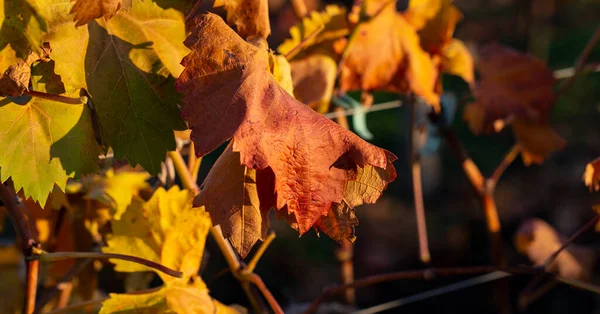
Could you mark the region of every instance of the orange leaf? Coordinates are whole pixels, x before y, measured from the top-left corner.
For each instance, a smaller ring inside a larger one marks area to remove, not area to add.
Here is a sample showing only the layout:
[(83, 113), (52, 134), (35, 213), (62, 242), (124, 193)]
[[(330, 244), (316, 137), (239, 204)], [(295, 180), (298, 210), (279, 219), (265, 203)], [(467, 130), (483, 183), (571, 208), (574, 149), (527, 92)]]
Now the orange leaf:
[(300, 101), (308, 105), (316, 111), (320, 113), (324, 113), (328, 111), (329, 105), (334, 87), (336, 75), (337, 66), (334, 60), (327, 55), (319, 54), (314, 54), (302, 59), (290, 62), (292, 79), (294, 83), (294, 95)]
[(237, 28), (238, 34), (243, 37), (252, 36), (258, 36), (265, 38), (271, 33), (267, 0), (215, 0), (213, 7), (223, 7), (227, 12), (227, 22), (231, 25), (235, 25)]
[(522, 148), (522, 157), (525, 165), (529, 165), (533, 163), (540, 164), (554, 152), (561, 150), (565, 147), (566, 143), (564, 139), (546, 123), (539, 124), (523, 118), (518, 118), (513, 121), (513, 131), (518, 141)]
[(333, 203), (339, 203), (343, 200), (346, 181), (356, 179), (358, 167), (372, 166), (387, 170), (389, 152), (365, 142), (357, 136), (315, 112), (307, 106), (297, 101), (277, 84), (269, 71), (269, 61), (266, 43), (261, 39), (249, 43), (244, 41), (215, 14), (207, 14), (197, 19), (185, 44), (193, 51), (181, 61), (186, 68), (175, 85), (183, 94), (184, 107), (182, 111), (192, 130), (191, 136), (199, 156), (205, 155), (233, 136), (233, 151), (240, 153), (241, 164), (251, 169), (261, 170), (270, 167), (275, 176), (276, 207), (280, 210), (284, 207), (297, 218), (300, 234), (304, 233), (322, 216), (327, 215)]
[(438, 74), (437, 69), (429, 54), (422, 49), (419, 42), (419, 37), (414, 29), (401, 14), (397, 13), (393, 5), (387, 5), (380, 13), (367, 22), (360, 24), (355, 39), (351, 42), (347, 58), (343, 64), (340, 77), (340, 88), (342, 92), (350, 90), (378, 90), (394, 92), (413, 92), (422, 97), (437, 110), (439, 110), (439, 97), (435, 90)]
[(81, 26), (97, 18), (103, 17), (108, 20), (114, 16), (121, 7), (128, 11), (131, 8), (132, 0), (77, 0), (70, 12), (71, 14), (75, 13), (74, 21), (76, 22), (76, 26)]
[(587, 164), (583, 177), (586, 186), (589, 187), (590, 191), (600, 191), (600, 158), (598, 158)]
[(450, 43), (444, 46), (442, 53), (443, 58), (442, 63), (442, 71), (450, 74), (459, 76), (466, 82), (470, 84), (474, 84), (474, 66), (471, 54), (463, 42), (457, 39), (453, 39)]
[(427, 51), (436, 54), (442, 54), (444, 47), (451, 42), (456, 25), (462, 18), (462, 13), (452, 4), (450, 0), (438, 0), (440, 3), (440, 9), (434, 17), (426, 24), (424, 28), (419, 31), (419, 35), (421, 39), (421, 46)]

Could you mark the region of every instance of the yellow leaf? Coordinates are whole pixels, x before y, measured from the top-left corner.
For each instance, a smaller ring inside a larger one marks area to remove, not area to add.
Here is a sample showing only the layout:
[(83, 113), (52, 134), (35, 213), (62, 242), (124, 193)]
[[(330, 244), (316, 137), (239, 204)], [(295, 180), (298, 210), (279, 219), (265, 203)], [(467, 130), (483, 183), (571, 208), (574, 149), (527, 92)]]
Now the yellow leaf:
[(463, 42), (457, 39), (453, 39), (450, 43), (443, 48), (443, 52), (442, 71), (446, 73), (459, 76), (466, 82), (470, 84), (474, 83), (474, 65), (472, 56), (468, 49)]
[(271, 72), (275, 78), (276, 82), (285, 90), (291, 95), (294, 95), (294, 88), (292, 80), (290, 63), (284, 57), (280, 55), (276, 55), (272, 53), (269, 53), (269, 64)]
[(266, 38), (271, 32), (269, 19), (268, 4), (268, 0), (215, 0), (213, 7), (223, 7), (227, 12), (227, 23), (236, 26), (238, 34), (242, 37), (255, 36)]
[(334, 40), (348, 35), (349, 31), (346, 16), (346, 12), (345, 8), (335, 5), (328, 5), (325, 10), (320, 12), (314, 11), (295, 26), (290, 29), (290, 39), (286, 39), (277, 49), (280, 54), (287, 55), (302, 43), (301, 49), (297, 49), (294, 53), (288, 56), (288, 59), (292, 59), (301, 51), (324, 42)]
[(87, 191), (85, 195), (86, 198), (99, 201), (110, 207), (114, 219), (118, 221), (127, 208), (131, 203), (134, 196), (138, 195), (139, 191), (151, 187), (146, 181), (150, 176), (147, 172), (119, 171), (116, 173), (110, 168), (104, 176), (94, 175), (81, 180)]
[(600, 191), (600, 158), (598, 158), (587, 164), (583, 177), (586, 186), (589, 187), (590, 191)]
[(434, 18), (427, 22), (424, 28), (419, 31), (419, 35), (421, 39), (421, 45), (425, 50), (435, 54), (441, 54), (445, 45), (449, 44), (452, 38), (456, 25), (462, 18), (462, 13), (453, 5), (451, 0), (438, 0), (440, 3), (440, 8)]
[(308, 105), (316, 111), (320, 113), (324, 113), (328, 111), (329, 105), (334, 87), (337, 69), (337, 64), (331, 57), (321, 54), (314, 54), (304, 58), (290, 62), (292, 78), (294, 85), (294, 95), (296, 99)]
[[(186, 277), (195, 274), (198, 270), (202, 256), (207, 233), (210, 226), (210, 218), (203, 208), (192, 208), (193, 193), (187, 190), (181, 190), (176, 186), (167, 191), (162, 188), (158, 188), (150, 200), (145, 203), (141, 199), (134, 197), (132, 202), (120, 219), (112, 221), (113, 234), (108, 237), (107, 247), (102, 248), (104, 252), (127, 254), (137, 256), (160, 263), (170, 268), (182, 271)], [(148, 268), (142, 265), (120, 260), (114, 260), (116, 270), (125, 272), (148, 271)], [(162, 273), (158, 273), (165, 283), (175, 279)]]
[(407, 9), (403, 14), (408, 22), (417, 30), (422, 29), (427, 23), (436, 16), (442, 7), (442, 2), (445, 0), (411, 0)]

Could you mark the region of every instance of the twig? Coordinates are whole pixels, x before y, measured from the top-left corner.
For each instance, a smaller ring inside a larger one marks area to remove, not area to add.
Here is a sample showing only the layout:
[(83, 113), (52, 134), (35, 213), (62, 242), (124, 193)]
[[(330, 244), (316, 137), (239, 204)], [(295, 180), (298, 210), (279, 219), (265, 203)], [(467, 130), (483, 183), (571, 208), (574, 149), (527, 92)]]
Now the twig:
[(514, 161), (518, 155), (520, 153), (521, 149), (519, 144), (515, 144), (511, 149), (505, 156), (504, 158), (495, 170), (488, 180), (488, 182), (491, 186), (495, 187), (495, 186), (501, 177), (504, 172), (508, 167)]
[(254, 271), (260, 259), (276, 236), (274, 232), (270, 232), (264, 242), (262, 243), (248, 264), (246, 268), (247, 271), (252, 272)]
[[(528, 266), (503, 267), (491, 266), (473, 266), (471, 267), (435, 268), (420, 270), (405, 271), (376, 275), (357, 280), (351, 283), (332, 287), (325, 290), (314, 300), (309, 308), (303, 313), (308, 314), (315, 313), (319, 306), (331, 296), (341, 293), (346, 289), (350, 287), (359, 288), (379, 283), (393, 281), (413, 279), (428, 279), (434, 277), (440, 277), (481, 274), (482, 273), (503, 272), (515, 275), (538, 274), (539, 269)], [(600, 287), (595, 285), (587, 284), (577, 280), (567, 279), (552, 273), (543, 272), (545, 276), (584, 290), (600, 294)]]
[(99, 299), (81, 302), (70, 305), (60, 309), (57, 309), (47, 313), (45, 314), (58, 314), (69, 313), (73, 311), (74, 310), (85, 308), (91, 306), (96, 306), (101, 304), (105, 301), (109, 299), (109, 297)]
[(300, 19), (304, 18), (307, 14), (308, 12), (304, 0), (291, 0), (291, 5), (292, 3), (293, 10), (297, 18), (298, 17)]
[(60, 102), (68, 104), (82, 105), (83, 103), (81, 98), (75, 98), (67, 97), (59, 95), (49, 94), (44, 92), (34, 91), (27, 91), (22, 94), (29, 96), (48, 100)]
[(291, 60), (308, 42), (311, 39), (317, 35), (322, 31), (324, 30), (324, 25), (320, 25), (319, 27), (312, 32), (306, 37), (297, 45), (283, 56), (288, 60)]
[(149, 267), (166, 274), (174, 277), (181, 278), (183, 274), (180, 272), (167, 267), (161, 264), (139, 257), (129, 255), (112, 253), (90, 252), (53, 252), (51, 253), (43, 252), (39, 255), (38, 259), (43, 262), (50, 262), (68, 259), (90, 258), (95, 259), (117, 259), (137, 263)]
[(189, 189), (195, 193), (198, 191), (198, 187), (196, 183), (193, 179), (181, 154), (179, 151), (168, 151), (168, 155), (172, 160), (176, 170), (185, 189)]
[[(600, 219), (600, 215), (595, 214), (593, 218), (580, 228), (570, 237), (553, 253), (540, 264), (536, 266), (541, 269), (546, 270), (555, 260), (561, 252), (567, 248), (571, 244), (584, 233), (597, 224)], [(533, 289), (542, 281), (543, 277), (541, 276), (535, 276), (528, 284), (523, 290), (520, 294), (519, 299), (527, 300)]]
[(187, 23), (195, 14), (198, 9), (199, 9), (203, 2), (203, 0), (197, 0), (194, 6), (188, 13), (185, 18), (186, 25)]
[(74, 267), (70, 269), (68, 273), (56, 283), (56, 285), (43, 292), (39, 298), (35, 309), (35, 313), (37, 313), (51, 300), (60, 292), (59, 286), (64, 283), (69, 283), (91, 263), (93, 259), (85, 259), (78, 262)]
[(418, 138), (422, 136), (424, 129), (417, 124), (416, 117), (416, 105), (414, 94), (410, 96), (409, 128), (408, 137), (411, 168), (411, 173), (413, 189), (413, 193), (419, 241), (419, 252), (420, 260), (427, 265), (431, 262), (431, 257), (429, 248), (426, 223), (424, 203), (423, 199), (420, 154), (420, 149), (417, 144)]
[(591, 53), (596, 44), (600, 41), (600, 27), (598, 27), (592, 37), (588, 42), (584, 49), (576, 61), (575, 66), (575, 70), (573, 75), (563, 82), (556, 94), (557, 97), (563, 94), (575, 81), (579, 75), (585, 67), (587, 59)]
[(24, 303), (23, 312), (29, 314), (34, 313), (38, 279), (39, 261), (33, 258), (36, 251), (40, 249), (40, 245), (34, 239), (31, 230), (23, 213), (20, 208), (15, 191), (4, 184), (0, 184), (0, 198), (3, 202), (11, 220), (14, 228), (19, 238), (25, 258), (27, 271)]
[(378, 313), (395, 308), (434, 297), (460, 290), (486, 283), (510, 276), (508, 273), (497, 271), (458, 282), (438, 288), (430, 290), (410, 296), (401, 298), (397, 300), (392, 301), (381, 304), (354, 312), (351, 314), (371, 314)]
[(265, 285), (260, 276), (259, 276), (255, 274), (251, 274), (249, 278), (249, 281), (253, 283), (261, 292), (267, 301), (269, 305), (275, 314), (281, 314), (285, 313), (283, 311), (269, 290)]

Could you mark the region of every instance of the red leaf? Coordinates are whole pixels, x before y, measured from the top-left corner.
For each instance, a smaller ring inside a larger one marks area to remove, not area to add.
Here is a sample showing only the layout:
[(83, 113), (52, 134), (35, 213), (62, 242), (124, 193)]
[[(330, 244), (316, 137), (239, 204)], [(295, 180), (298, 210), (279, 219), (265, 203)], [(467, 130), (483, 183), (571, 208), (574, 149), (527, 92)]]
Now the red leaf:
[[(342, 202), (347, 181), (356, 179), (358, 167), (369, 165), (383, 169), (387, 169), (389, 152), (368, 143), (297, 101), (277, 84), (269, 71), (268, 52), (265, 41), (261, 38), (245, 42), (215, 14), (198, 17), (185, 44), (193, 51), (181, 61), (186, 68), (179, 78), (175, 87), (184, 94), (183, 116), (187, 119), (192, 130), (191, 136), (199, 156), (205, 155), (233, 136), (233, 150), (240, 153), (241, 163), (251, 169), (263, 169), (270, 167), (275, 175), (275, 189), (277, 193), (276, 209), (287, 207), (288, 213), (295, 215), (300, 233), (305, 233), (322, 216), (326, 215), (333, 204)], [(390, 180), (395, 179), (395, 170), (390, 165), (393, 175)]]

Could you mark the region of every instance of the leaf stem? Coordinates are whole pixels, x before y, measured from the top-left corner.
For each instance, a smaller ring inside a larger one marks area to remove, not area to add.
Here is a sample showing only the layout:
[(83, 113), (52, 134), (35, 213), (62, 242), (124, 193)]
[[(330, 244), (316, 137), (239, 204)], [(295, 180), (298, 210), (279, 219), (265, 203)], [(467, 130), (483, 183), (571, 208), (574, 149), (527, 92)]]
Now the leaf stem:
[(600, 40), (600, 26), (595, 31), (595, 32), (586, 45), (584, 49), (577, 59), (575, 65), (575, 70), (573, 75), (563, 82), (556, 94), (558, 98), (568, 90), (578, 77), (581, 72), (585, 69), (586, 62), (593, 49)]
[(491, 187), (495, 187), (497, 183), (501, 177), (504, 172), (508, 167), (516, 158), (521, 151), (521, 148), (519, 144), (515, 144), (505, 156), (504, 158), (494, 171), (488, 180), (488, 185), (489, 183)]
[(168, 151), (168, 155), (173, 162), (176, 171), (179, 176), (183, 186), (186, 189), (188, 189), (196, 193), (198, 192), (198, 187), (196, 183), (193, 179), (181, 154), (179, 151)]
[(95, 259), (117, 259), (137, 263), (149, 267), (174, 277), (181, 278), (183, 274), (182, 272), (169, 268), (161, 264), (139, 257), (129, 255), (112, 253), (92, 252), (51, 252), (53, 253), (42, 252), (38, 258), (40, 261), (47, 262), (51, 262), (68, 259), (90, 258)]
[(421, 161), (420, 150), (416, 143), (424, 134), (424, 129), (417, 124), (416, 119), (416, 103), (414, 95), (410, 95), (410, 102), (409, 122), (408, 124), (409, 128), (408, 137), (409, 147), (408, 151), (410, 155), (411, 171), (413, 190), (413, 194), (417, 224), (419, 244), (419, 252), (420, 260), (426, 265), (430, 264), (431, 258), (428, 241), (426, 221), (422, 188)]
[(282, 314), (284, 313), (280, 306), (269, 290), (265, 285), (261, 277), (254, 273), (250, 275), (249, 280), (251, 282), (259, 289), (267, 301), (267, 302), (275, 314)]
[(75, 98), (58, 95), (51, 94), (43, 92), (35, 91), (30, 91), (32, 90), (22, 93), (25, 95), (38, 98), (43, 99), (60, 102), (68, 104), (81, 105), (83, 104), (81, 98)]
[(253, 272), (255, 269), (259, 261), (273, 240), (275, 239), (276, 235), (274, 232), (270, 232), (272, 233), (269, 233), (265, 240), (260, 246), (248, 264), (245, 270), (249, 272)]
[(308, 42), (311, 39), (317, 35), (322, 31), (324, 30), (324, 25), (320, 25), (319, 27), (312, 32), (297, 45), (283, 56), (288, 60), (290, 60), (297, 55), (297, 54)]
[(34, 259), (36, 251), (40, 249), (40, 244), (35, 241), (26, 218), (22, 211), (18, 201), (15, 190), (4, 184), (0, 184), (0, 198), (3, 202), (11, 220), (14, 228), (19, 238), (26, 262), (26, 278), (25, 295), (23, 313), (29, 314), (34, 313), (38, 280), (39, 266), (39, 261)]

